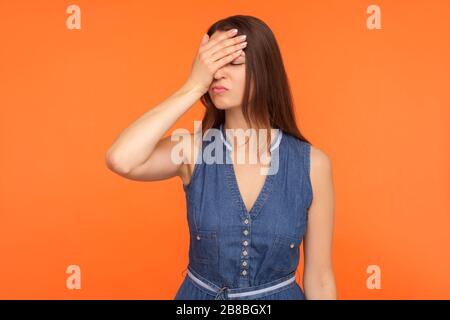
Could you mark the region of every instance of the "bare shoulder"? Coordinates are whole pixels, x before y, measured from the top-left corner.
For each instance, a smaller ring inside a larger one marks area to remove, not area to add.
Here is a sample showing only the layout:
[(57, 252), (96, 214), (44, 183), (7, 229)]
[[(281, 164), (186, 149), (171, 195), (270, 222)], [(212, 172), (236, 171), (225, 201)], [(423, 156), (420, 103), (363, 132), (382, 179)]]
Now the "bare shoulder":
[(330, 157), (327, 153), (315, 146), (311, 145), (310, 159), (311, 173), (313, 175), (313, 171), (317, 173), (317, 171), (323, 173), (330, 172), (332, 169), (332, 162)]
[(311, 182), (313, 190), (313, 194), (317, 195), (333, 188), (333, 175), (332, 162), (331, 158), (325, 151), (314, 146), (311, 146), (310, 159), (310, 174)]

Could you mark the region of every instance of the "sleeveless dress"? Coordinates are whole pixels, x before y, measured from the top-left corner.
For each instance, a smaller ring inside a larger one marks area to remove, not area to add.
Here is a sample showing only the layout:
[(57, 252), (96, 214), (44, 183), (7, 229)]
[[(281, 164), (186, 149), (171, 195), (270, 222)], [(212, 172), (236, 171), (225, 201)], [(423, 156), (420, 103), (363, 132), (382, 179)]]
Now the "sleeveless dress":
[(232, 151), (222, 124), (221, 127), (206, 131), (190, 181), (183, 189), (186, 197), (187, 219), (190, 235), (188, 273), (184, 278), (174, 298), (176, 300), (211, 300), (215, 299), (262, 300), (305, 300), (304, 291), (295, 280), (296, 271), (300, 260), (300, 248), (308, 221), (308, 210), (312, 202), (312, 188), (310, 178), (310, 144), (299, 139), (279, 129), (271, 145), (272, 154), (269, 171), (266, 176), (263, 186), (252, 208), (248, 211), (241, 196), (232, 162)]

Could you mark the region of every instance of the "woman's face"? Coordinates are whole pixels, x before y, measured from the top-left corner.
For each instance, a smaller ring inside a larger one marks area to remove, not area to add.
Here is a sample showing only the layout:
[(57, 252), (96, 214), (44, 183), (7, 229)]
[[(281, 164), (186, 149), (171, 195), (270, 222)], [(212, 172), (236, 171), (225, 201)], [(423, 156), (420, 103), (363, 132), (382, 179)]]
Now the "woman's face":
[[(208, 92), (215, 106), (219, 109), (228, 109), (238, 107), (240, 108), (244, 92), (245, 82), (245, 53), (220, 68), (215, 73)], [(214, 92), (213, 87), (216, 86), (221, 86), (227, 88), (227, 90), (220, 92)], [(216, 37), (220, 34), (225, 32), (217, 30), (211, 37), (211, 39)]]

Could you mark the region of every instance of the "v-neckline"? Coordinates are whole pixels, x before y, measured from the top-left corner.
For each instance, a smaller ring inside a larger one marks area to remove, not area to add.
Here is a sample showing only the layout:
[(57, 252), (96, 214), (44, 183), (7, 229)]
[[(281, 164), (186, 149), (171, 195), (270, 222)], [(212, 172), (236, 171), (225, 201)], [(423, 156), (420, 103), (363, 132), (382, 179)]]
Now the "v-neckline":
[[(233, 196), (240, 208), (245, 219), (249, 216), (253, 218), (257, 216), (260, 211), (272, 188), (274, 179), (278, 174), (278, 172), (274, 174), (266, 174), (263, 185), (249, 211), (246, 206), (240, 190), (234, 166), (234, 161), (229, 162), (231, 163), (226, 162), (225, 165), (226, 174), (228, 185)], [(226, 157), (231, 160), (230, 154), (231, 152), (229, 148), (232, 148), (231, 144), (227, 141), (225, 131), (221, 123), (220, 130), (221, 138), (224, 144)], [(282, 138), (282, 132), (280, 128), (278, 133), (271, 145), (271, 151), (280, 146)], [(271, 157), (270, 161), (270, 165), (274, 164)], [(280, 164), (280, 159), (278, 161)]]

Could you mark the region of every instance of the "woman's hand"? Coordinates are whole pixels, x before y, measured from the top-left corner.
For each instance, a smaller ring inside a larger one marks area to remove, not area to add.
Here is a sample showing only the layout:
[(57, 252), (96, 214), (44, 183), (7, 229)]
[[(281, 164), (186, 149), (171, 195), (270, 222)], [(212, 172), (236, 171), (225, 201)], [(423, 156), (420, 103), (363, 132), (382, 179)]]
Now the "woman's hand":
[(192, 69), (187, 82), (198, 89), (203, 94), (207, 92), (213, 80), (214, 73), (223, 66), (229, 63), (238, 57), (243, 53), (242, 49), (246, 47), (245, 36), (241, 36), (235, 37), (237, 29), (227, 31), (213, 34), (210, 39), (206, 33), (203, 37), (197, 54), (192, 64)]

